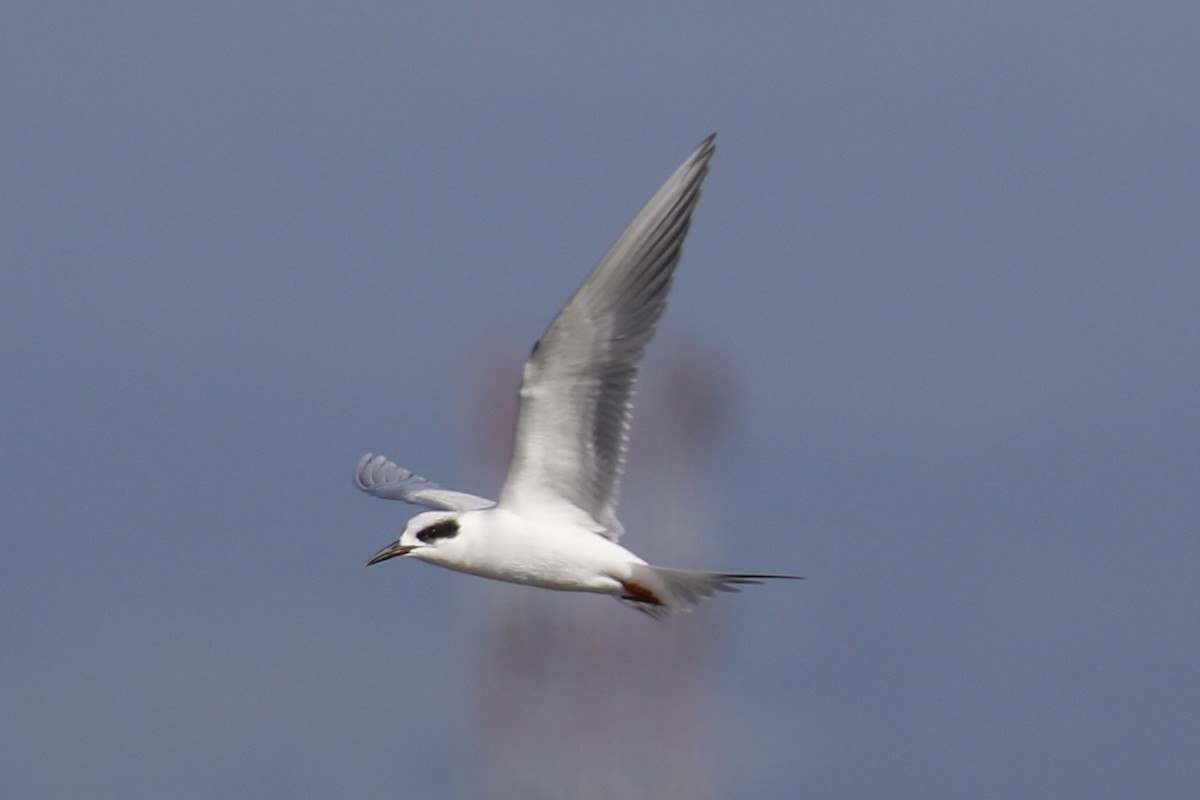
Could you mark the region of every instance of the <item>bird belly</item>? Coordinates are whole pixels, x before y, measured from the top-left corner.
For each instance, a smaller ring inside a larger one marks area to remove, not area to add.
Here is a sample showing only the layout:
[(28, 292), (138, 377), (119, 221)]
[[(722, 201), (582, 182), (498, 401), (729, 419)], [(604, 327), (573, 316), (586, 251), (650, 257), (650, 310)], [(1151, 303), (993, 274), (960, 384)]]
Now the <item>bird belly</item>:
[(620, 577), (628, 573), (630, 563), (638, 563), (642, 560), (614, 542), (589, 531), (556, 530), (547, 535), (536, 529), (492, 537), (474, 553), (453, 568), (479, 576), (508, 582), (558, 590), (606, 593), (615, 593), (621, 589)]

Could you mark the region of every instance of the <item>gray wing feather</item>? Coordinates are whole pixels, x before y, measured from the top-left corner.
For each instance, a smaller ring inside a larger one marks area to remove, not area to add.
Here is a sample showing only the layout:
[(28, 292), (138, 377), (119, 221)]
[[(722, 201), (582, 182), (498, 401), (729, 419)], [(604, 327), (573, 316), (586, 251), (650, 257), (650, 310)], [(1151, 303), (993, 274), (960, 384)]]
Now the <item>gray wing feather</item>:
[(551, 324), (525, 364), (513, 458), (500, 502), (519, 505), (525, 497), (553, 493), (591, 514), (606, 530), (605, 534), (615, 540), (623, 530), (614, 513), (625, 458), (634, 387), (640, 360), (664, 309), (673, 274), (714, 150), (714, 135), (707, 138), (664, 183), (623, 232)]
[(367, 454), (361, 459), (355, 472), (355, 483), (360, 490), (384, 499), (400, 500), (432, 509), (462, 511), (486, 508), (496, 504), (492, 501), (466, 493), (445, 489), (381, 456)]

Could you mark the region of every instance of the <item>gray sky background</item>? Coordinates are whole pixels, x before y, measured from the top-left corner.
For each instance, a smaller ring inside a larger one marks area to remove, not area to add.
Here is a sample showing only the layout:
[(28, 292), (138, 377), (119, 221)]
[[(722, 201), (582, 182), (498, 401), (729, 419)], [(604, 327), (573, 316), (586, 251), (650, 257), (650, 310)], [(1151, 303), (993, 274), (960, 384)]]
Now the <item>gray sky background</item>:
[[(734, 374), (737, 406), (703, 475), (716, 531), (711, 566), (799, 571), (810, 580), (729, 598), (712, 685), (720, 786), (740, 797), (1185, 797), (1200, 787), (1200, 147), (1200, 7), (1194, 3), (614, 4), (565, 9), (561, 4), (9, 4), (0, 27), (0, 247), (0, 497), (5, 555), (0, 561), (0, 794), (6, 797), (470, 796), (455, 760), (471, 757), (480, 589), (461, 576), (412, 564), (360, 565), (401, 528), (409, 510), (355, 493), (348, 476), (360, 454), (375, 449), (446, 484), (494, 494), (478, 444), (482, 366), (510, 371), (626, 221), (703, 135), (719, 130), (719, 148), (647, 374), (674, 349), (696, 346)], [(652, 556), (654, 534), (629, 527), (629, 545)]]

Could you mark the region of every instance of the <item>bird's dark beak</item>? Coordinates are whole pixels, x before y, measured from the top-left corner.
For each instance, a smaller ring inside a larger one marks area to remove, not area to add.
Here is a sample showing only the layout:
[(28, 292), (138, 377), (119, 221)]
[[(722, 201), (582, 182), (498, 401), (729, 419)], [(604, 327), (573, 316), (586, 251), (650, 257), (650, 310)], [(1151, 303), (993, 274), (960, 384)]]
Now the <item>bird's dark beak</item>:
[(415, 548), (411, 545), (403, 545), (398, 541), (384, 547), (380, 550), (366, 562), (365, 566), (369, 566), (395, 557), (406, 555)]

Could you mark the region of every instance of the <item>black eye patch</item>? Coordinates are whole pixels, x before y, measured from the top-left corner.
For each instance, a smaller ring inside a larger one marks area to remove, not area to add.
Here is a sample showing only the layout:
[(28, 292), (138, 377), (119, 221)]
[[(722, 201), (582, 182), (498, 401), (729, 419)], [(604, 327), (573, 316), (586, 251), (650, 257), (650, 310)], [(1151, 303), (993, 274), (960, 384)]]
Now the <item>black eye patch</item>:
[(427, 544), (439, 539), (447, 538), (451, 538), (457, 535), (459, 531), (459, 527), (456, 520), (451, 519), (428, 526), (416, 534), (417, 539)]

